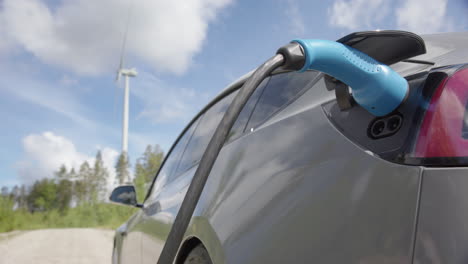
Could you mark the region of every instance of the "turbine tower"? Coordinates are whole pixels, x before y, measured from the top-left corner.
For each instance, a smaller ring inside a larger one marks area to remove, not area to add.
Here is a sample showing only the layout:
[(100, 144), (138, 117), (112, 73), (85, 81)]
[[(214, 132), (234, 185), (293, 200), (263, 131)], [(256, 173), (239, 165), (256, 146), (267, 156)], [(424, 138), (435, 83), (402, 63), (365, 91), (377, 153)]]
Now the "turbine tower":
[(120, 67), (117, 74), (117, 82), (118, 80), (119, 82), (121, 74), (125, 79), (124, 94), (123, 106), (122, 127), (122, 153), (124, 153), (124, 155), (127, 155), (128, 149), (128, 127), (129, 105), (129, 78), (131, 77), (135, 77), (137, 76), (137, 72), (135, 68), (127, 69)]

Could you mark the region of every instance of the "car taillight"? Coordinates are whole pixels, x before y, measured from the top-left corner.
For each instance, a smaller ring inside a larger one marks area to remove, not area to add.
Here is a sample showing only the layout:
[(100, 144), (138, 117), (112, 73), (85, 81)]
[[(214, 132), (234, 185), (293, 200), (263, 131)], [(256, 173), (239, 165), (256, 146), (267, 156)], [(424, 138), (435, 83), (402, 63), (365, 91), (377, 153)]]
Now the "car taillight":
[(412, 156), (416, 158), (447, 158), (468, 157), (468, 116), (467, 112), (468, 94), (468, 68), (464, 68), (457, 71), (443, 80), (434, 91), (422, 120)]

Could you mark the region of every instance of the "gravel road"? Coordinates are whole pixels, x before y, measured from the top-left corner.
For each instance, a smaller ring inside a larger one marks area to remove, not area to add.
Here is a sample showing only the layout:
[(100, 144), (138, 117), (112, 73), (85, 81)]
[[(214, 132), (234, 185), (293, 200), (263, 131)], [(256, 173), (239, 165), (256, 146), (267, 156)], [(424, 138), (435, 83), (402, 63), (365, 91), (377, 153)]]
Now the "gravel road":
[(72, 264), (111, 264), (112, 242), (114, 231), (110, 230), (77, 228), (75, 229), (49, 229), (21, 232), (17, 232), (9, 234), (0, 234), (0, 264), (59, 264), (63, 263)]

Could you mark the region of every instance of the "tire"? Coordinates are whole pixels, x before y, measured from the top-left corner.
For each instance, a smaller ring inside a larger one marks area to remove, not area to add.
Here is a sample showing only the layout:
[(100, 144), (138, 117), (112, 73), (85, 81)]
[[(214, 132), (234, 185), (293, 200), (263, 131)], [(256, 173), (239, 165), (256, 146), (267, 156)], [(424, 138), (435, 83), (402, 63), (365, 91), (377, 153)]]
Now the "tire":
[(184, 262), (184, 264), (213, 264), (205, 247), (201, 245), (197, 245), (194, 249), (193, 248), (186, 258)]

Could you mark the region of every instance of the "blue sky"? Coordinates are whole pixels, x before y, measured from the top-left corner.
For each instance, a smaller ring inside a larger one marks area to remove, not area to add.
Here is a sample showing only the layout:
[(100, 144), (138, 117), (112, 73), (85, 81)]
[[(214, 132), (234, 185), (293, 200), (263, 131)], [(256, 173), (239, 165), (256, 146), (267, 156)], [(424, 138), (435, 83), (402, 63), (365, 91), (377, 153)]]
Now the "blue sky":
[(166, 151), (187, 122), (214, 96), (227, 85), (274, 54), (277, 48), (295, 38), (317, 38), (334, 40), (354, 31), (381, 29), (402, 29), (422, 33), (468, 30), (468, 0), (373, 0), (336, 0), (324, 1), (278, 0), (241, 1), (231, 0), (132, 1), (128, 0), (1, 0), (0, 5), (0, 118), (3, 127), (0, 139), (0, 185), (30, 184), (36, 179), (49, 176), (63, 163), (70, 167), (77, 167), (85, 160), (91, 161), (98, 148), (103, 151), (106, 164), (112, 167), (121, 145), (121, 127), (122, 89), (114, 81), (127, 14), (131, 11), (125, 66), (138, 68), (139, 76), (131, 80), (129, 152), (133, 165), (147, 144), (158, 144)]

